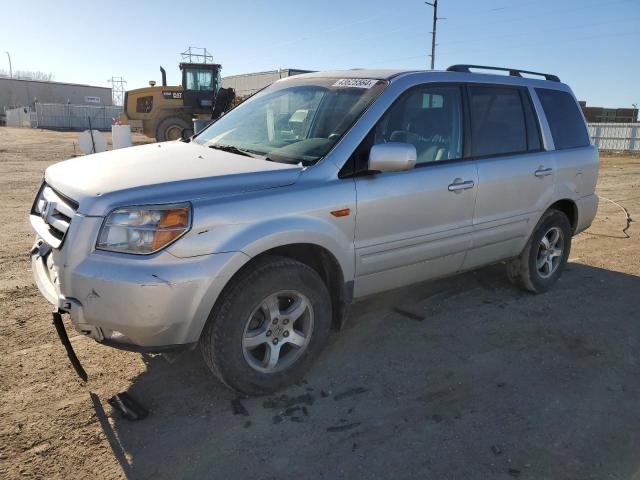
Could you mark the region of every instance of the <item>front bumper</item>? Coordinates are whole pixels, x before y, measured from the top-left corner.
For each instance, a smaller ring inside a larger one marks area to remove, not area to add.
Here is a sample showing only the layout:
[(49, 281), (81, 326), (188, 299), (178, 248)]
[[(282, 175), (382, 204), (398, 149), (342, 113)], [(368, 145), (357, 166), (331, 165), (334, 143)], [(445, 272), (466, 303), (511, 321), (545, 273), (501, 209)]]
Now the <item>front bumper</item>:
[[(231, 252), (187, 258), (179, 258), (167, 252), (162, 252), (153, 256), (142, 257), (94, 251), (78, 262), (73, 262), (60, 250), (52, 249), (39, 238), (31, 252), (32, 272), (36, 283), (43, 296), (59, 310), (69, 314), (72, 324), (77, 331), (101, 343), (122, 349), (149, 352), (172, 351), (192, 347), (197, 341), (215, 301), (230, 277), (249, 257), (240, 252)], [(68, 242), (63, 251), (74, 247)]]

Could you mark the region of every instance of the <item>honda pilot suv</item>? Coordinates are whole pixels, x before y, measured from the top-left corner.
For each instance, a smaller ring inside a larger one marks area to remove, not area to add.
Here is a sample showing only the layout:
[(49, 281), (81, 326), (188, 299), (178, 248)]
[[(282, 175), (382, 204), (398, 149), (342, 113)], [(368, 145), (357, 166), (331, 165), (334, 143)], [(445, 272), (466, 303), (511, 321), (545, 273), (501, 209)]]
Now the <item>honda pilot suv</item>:
[[(505, 261), (510, 280), (533, 294), (546, 291), (558, 280), (567, 261), (573, 236), (589, 227), (597, 211), (598, 152), (590, 143), (582, 113), (570, 88), (553, 75), (507, 69), (456, 65), (445, 71), (350, 70), (313, 73), (282, 79), (256, 94), (191, 138), (112, 151), (56, 163), (47, 169), (29, 218), (38, 238), (32, 250), (32, 268), (37, 286), (59, 315), (66, 314), (77, 331), (105, 345), (137, 351), (164, 352), (199, 347), (210, 370), (227, 385), (246, 394), (269, 393), (299, 379), (322, 350), (332, 329), (341, 329), (352, 301), (380, 292)], [(501, 73), (477, 73), (477, 69), (507, 71)]]

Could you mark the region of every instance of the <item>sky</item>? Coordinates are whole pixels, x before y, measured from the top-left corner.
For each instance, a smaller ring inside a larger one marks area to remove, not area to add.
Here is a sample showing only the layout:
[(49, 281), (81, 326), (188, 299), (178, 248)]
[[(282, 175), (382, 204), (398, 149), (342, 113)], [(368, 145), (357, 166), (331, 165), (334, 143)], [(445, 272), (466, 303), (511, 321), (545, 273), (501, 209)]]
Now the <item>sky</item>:
[[(56, 81), (110, 86), (107, 80), (113, 76), (123, 76), (127, 81), (127, 90), (146, 86), (151, 79), (160, 83), (159, 65), (166, 69), (169, 84), (179, 84), (180, 53), (189, 46), (206, 47), (223, 67), (222, 76), (284, 68), (297, 68), (313, 70), (362, 68), (392, 68), (427, 69), (430, 61), (432, 9), (421, 0), (328, 0), (212, 1), (192, 0), (188, 2), (156, 0), (152, 2), (111, 0), (107, 2), (30, 0), (23, 2), (0, 0), (2, 15), (2, 34), (0, 38), (0, 71), (10, 69), (5, 51), (10, 53), (14, 70), (37, 70), (53, 74)], [(439, 0), (437, 33), (436, 70), (460, 63), (513, 67), (555, 74), (572, 87), (578, 98), (593, 106), (626, 107), (640, 103), (640, 0)]]

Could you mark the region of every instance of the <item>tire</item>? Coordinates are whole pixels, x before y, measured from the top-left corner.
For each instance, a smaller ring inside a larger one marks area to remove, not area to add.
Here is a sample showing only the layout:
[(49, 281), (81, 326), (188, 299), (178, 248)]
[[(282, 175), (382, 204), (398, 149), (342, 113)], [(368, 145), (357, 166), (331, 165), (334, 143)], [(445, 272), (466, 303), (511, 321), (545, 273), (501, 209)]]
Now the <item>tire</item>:
[[(564, 213), (554, 209), (550, 209), (542, 216), (520, 256), (508, 262), (507, 267), (508, 276), (512, 283), (524, 290), (535, 293), (541, 293), (546, 291), (554, 285), (561, 275), (569, 257), (571, 245), (572, 229), (568, 218)], [(555, 242), (556, 248), (547, 248), (555, 238), (555, 232), (559, 232), (560, 238)], [(546, 237), (546, 245), (542, 239)], [(560, 248), (560, 253), (556, 250)]]
[(161, 142), (181, 139), (181, 130), (192, 128), (187, 121), (182, 118), (173, 116), (165, 119), (160, 122), (156, 129), (156, 141)]
[[(215, 375), (230, 388), (247, 395), (260, 395), (274, 392), (299, 380), (324, 347), (329, 335), (331, 323), (331, 299), (326, 286), (320, 276), (307, 265), (285, 257), (266, 256), (247, 266), (225, 289), (211, 312), (198, 344), (206, 364)], [(272, 350), (279, 354), (277, 363), (273, 364)], [(288, 321), (287, 312), (294, 312)], [(308, 308), (302, 311), (305, 302)]]

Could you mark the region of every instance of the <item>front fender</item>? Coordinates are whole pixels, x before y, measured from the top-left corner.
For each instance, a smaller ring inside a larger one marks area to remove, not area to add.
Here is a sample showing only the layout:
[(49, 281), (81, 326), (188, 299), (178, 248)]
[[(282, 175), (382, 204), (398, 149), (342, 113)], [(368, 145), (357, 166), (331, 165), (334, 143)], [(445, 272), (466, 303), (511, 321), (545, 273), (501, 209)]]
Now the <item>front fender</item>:
[(198, 306), (189, 330), (189, 341), (197, 341), (212, 308), (220, 294), (236, 272), (253, 258), (274, 248), (294, 244), (313, 244), (324, 248), (334, 256), (341, 267), (344, 281), (354, 280), (354, 248), (353, 239), (332, 222), (313, 217), (287, 217), (257, 223), (220, 226), (184, 238), (168, 249), (172, 255), (184, 258), (223, 252), (236, 252), (229, 263), (213, 278), (206, 292), (201, 296), (202, 300)]
[(194, 233), (182, 239), (170, 248), (170, 253), (183, 258), (201, 255), (235, 251), (244, 253), (250, 257), (254, 257), (274, 248), (294, 244), (312, 244), (325, 248), (334, 256), (340, 265), (345, 282), (354, 278), (354, 268), (353, 217), (332, 220), (308, 216), (288, 216), (249, 224), (234, 224), (218, 226), (209, 230)]
[(354, 277), (355, 255), (353, 237), (349, 237), (332, 223), (323, 221), (317, 218), (286, 218), (287, 229), (282, 228), (278, 221), (273, 221), (260, 225), (256, 225), (255, 230), (246, 231), (237, 239), (246, 245), (240, 250), (252, 257), (256, 256), (273, 248), (294, 244), (310, 244), (322, 247), (329, 251), (337, 260), (342, 270), (344, 281), (351, 281)]

